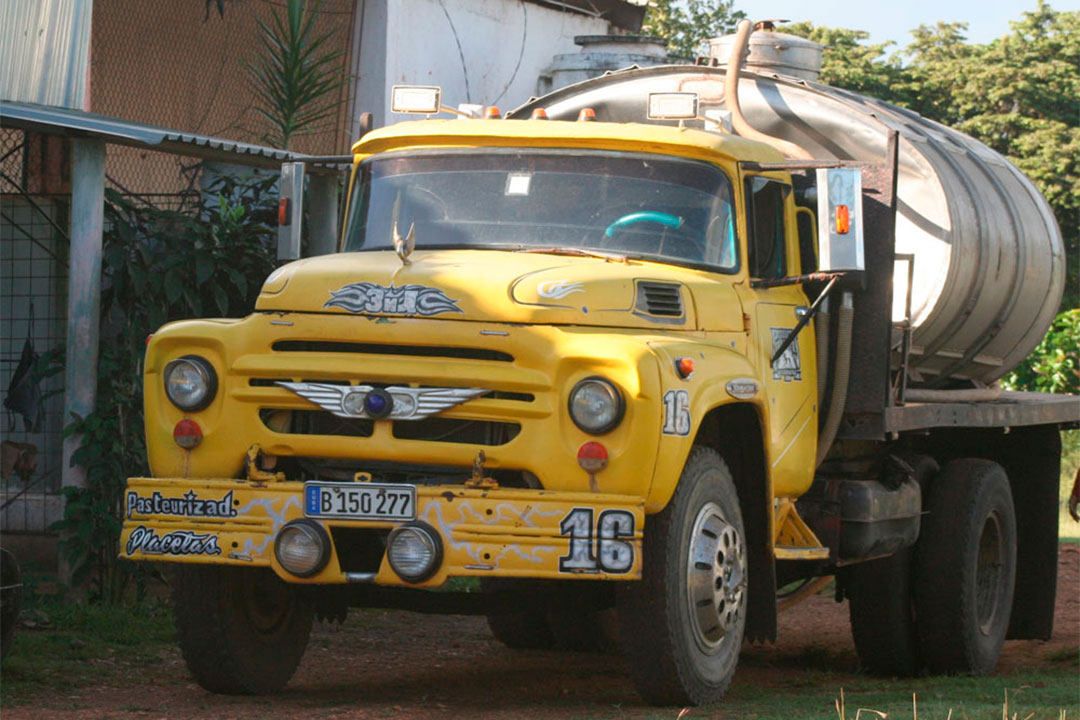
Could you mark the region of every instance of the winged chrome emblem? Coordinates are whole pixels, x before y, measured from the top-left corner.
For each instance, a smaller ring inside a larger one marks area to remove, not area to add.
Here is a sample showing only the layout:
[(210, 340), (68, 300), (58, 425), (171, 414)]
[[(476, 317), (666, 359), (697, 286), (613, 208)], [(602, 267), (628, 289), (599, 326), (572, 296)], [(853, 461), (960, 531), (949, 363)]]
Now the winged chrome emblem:
[(469, 388), (417, 388), (401, 386), (394, 386), (383, 389), (365, 385), (347, 386), (323, 383), (278, 381), (276, 384), (289, 390), (336, 416), (346, 418), (409, 420), (418, 420), (426, 418), (491, 391), (485, 389)]

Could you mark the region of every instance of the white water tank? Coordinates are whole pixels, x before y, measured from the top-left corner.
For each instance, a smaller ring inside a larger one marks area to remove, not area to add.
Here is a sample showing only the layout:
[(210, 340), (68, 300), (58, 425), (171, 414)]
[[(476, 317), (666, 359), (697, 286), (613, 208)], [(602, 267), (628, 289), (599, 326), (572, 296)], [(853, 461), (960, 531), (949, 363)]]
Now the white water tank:
[[(933, 386), (961, 381), (993, 382), (1020, 363), (1041, 340), (1055, 315), (1063, 293), (1065, 261), (1062, 237), (1050, 208), (1033, 183), (997, 152), (968, 136), (889, 103), (789, 75), (744, 71), (740, 76), (740, 101), (748, 121), (760, 131), (797, 143), (819, 158), (882, 163), (889, 130), (900, 132), (896, 253), (915, 255), (912, 289), (913, 342), (911, 368), (919, 379)], [(598, 121), (647, 122), (644, 99), (651, 92), (693, 91), (699, 94), (701, 112), (723, 108), (725, 72), (719, 67), (664, 66), (616, 72), (559, 90), (515, 110), (510, 116), (527, 116), (533, 107), (544, 107), (552, 119), (574, 120), (582, 107), (594, 108)], [(901, 318), (907, 271), (896, 272), (894, 319)]]

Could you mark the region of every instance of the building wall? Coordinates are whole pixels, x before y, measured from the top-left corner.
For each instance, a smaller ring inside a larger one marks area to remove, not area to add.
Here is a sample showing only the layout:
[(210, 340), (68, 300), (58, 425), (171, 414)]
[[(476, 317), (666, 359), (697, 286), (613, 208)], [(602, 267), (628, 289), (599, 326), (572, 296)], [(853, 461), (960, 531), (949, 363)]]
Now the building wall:
[[(95, 113), (191, 132), (262, 144), (270, 125), (256, 110), (258, 103), (247, 68), (261, 53), (258, 20), (271, 25), (273, 11), (284, 13), (284, 3), (261, 0), (234, 0), (225, 4), (224, 16), (218, 14), (216, 4), (195, 0), (95, 0), (93, 10), (90, 110)], [(197, 186), (193, 160), (119, 147), (110, 149), (106, 170), (112, 184), (137, 194), (178, 193)], [(312, 154), (339, 154), (347, 152), (349, 135), (345, 124), (347, 84), (329, 101), (340, 103), (339, 111), (311, 131), (296, 137), (290, 150)], [(340, 71), (347, 72), (355, 0), (322, 0), (314, 35), (335, 31), (327, 48), (342, 52)]]
[(3, 37), (0, 47), (0, 100), (28, 102), (82, 110), (86, 97), (87, 63), (90, 38), (92, 0), (4, 0), (0, 5), (0, 27)]
[[(522, 103), (535, 94), (538, 74), (549, 65), (555, 54), (577, 52), (573, 39), (575, 35), (608, 34), (610, 27), (608, 21), (518, 0), (362, 0), (357, 9), (363, 20), (361, 50), (353, 70), (355, 85), (354, 116), (364, 111), (373, 112), (377, 125), (403, 120), (405, 116), (391, 114), (385, 98), (393, 84), (440, 85), (445, 105), (454, 106), (464, 103), (496, 105), (505, 111)], [(386, 37), (386, 52), (379, 54), (374, 37)]]

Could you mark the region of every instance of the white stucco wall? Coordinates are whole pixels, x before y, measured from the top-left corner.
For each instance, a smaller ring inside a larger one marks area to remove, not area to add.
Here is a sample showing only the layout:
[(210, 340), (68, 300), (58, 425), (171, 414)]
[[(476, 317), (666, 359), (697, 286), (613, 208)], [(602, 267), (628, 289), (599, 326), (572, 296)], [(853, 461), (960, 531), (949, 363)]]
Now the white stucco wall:
[[(354, 67), (357, 112), (372, 111), (378, 126), (408, 118), (390, 113), (387, 98), (392, 84), (440, 85), (443, 90), (443, 104), (454, 106), (464, 103), (497, 105), (505, 112), (534, 96), (539, 72), (550, 64), (554, 55), (579, 51), (573, 40), (575, 35), (608, 34), (609, 22), (518, 0), (364, 0), (360, 6), (364, 22), (357, 63)], [(382, 36), (386, 48), (381, 54), (376, 46)]]

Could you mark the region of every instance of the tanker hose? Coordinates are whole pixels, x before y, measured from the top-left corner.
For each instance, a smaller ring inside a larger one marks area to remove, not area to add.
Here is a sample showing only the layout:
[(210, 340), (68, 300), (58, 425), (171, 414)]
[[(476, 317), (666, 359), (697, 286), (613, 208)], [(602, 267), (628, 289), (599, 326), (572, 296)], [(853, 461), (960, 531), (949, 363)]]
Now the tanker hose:
[(816, 351), (817, 361), (817, 385), (819, 402), (825, 395), (827, 387), (829, 352), (829, 341), (830, 317), (828, 311), (828, 298), (826, 298), (814, 318), (815, 322)]
[(724, 97), (726, 109), (731, 113), (732, 127), (738, 135), (770, 145), (785, 155), (793, 158), (810, 160), (814, 157), (799, 145), (761, 132), (752, 127), (742, 114), (739, 99), (739, 75), (747, 49), (752, 26), (749, 20), (744, 19), (738, 24), (735, 38), (727, 66), (724, 83)]
[(906, 389), (904, 396), (905, 401), (934, 403), (947, 402), (988, 402), (998, 400), (1002, 392), (1000, 387), (947, 390), (913, 389)]
[(816, 466), (820, 466), (827, 454), (837, 434), (846, 403), (850, 371), (853, 319), (853, 299), (851, 291), (844, 291), (841, 306), (837, 314), (837, 333), (836, 354), (830, 403), (825, 422), (819, 434), (817, 458)]

